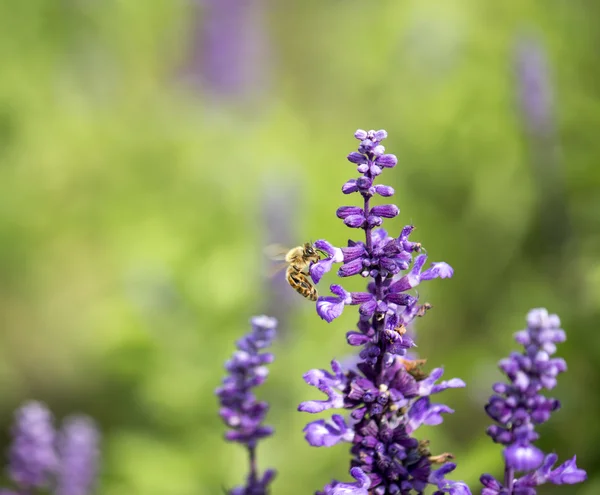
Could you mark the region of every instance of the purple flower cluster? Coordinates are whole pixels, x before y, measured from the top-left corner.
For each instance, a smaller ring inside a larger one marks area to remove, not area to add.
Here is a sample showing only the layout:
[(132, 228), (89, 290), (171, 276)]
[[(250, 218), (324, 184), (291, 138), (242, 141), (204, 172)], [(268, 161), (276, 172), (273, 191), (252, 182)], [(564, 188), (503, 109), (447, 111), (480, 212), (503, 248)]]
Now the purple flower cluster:
[(64, 420), (62, 431), (58, 435), (58, 451), (61, 462), (59, 466), (56, 491), (56, 495), (84, 495), (90, 493), (93, 483), (96, 479), (99, 460), (99, 432), (90, 418), (81, 416), (72, 416)]
[[(346, 332), (346, 341), (360, 350), (343, 364), (337, 360), (331, 361), (331, 369), (313, 369), (304, 374), (305, 382), (321, 391), (325, 398), (304, 401), (298, 407), (299, 411), (315, 414), (336, 408), (348, 412), (308, 423), (303, 430), (308, 443), (315, 447), (330, 447), (343, 442), (348, 443), (351, 456), (349, 472), (354, 481), (332, 481), (315, 495), (423, 495), (426, 491), (435, 495), (472, 495), (465, 482), (445, 479), (456, 467), (451, 453), (431, 454), (428, 440), (416, 438), (415, 432), (423, 425), (433, 426), (442, 423), (444, 415), (455, 411), (443, 403), (434, 402), (433, 396), (447, 389), (465, 387), (461, 379), (442, 380), (443, 368), (424, 371), (425, 360), (415, 359), (407, 352), (415, 345), (408, 326), (432, 307), (427, 303), (421, 303), (413, 289), (423, 281), (451, 277), (454, 270), (445, 262), (436, 262), (425, 268), (427, 257), (420, 243), (408, 240), (414, 226), (405, 226), (396, 237), (390, 236), (381, 226), (385, 218), (394, 218), (400, 212), (395, 204), (371, 205), (374, 196), (389, 197), (395, 193), (389, 185), (374, 184), (382, 171), (397, 164), (396, 156), (386, 153), (381, 141), (387, 137), (386, 131), (358, 131), (354, 135), (360, 142), (357, 152), (349, 153), (348, 158), (362, 176), (347, 181), (341, 189), (344, 194), (359, 193), (362, 197), (362, 206), (341, 206), (336, 214), (348, 227), (364, 230), (365, 240), (350, 240), (345, 247), (336, 247), (324, 239), (316, 241), (314, 246), (324, 257), (309, 267), (309, 273), (315, 285), (338, 263), (338, 277), (360, 276), (368, 279), (365, 292), (350, 292), (339, 284), (330, 285), (332, 295), (318, 297), (316, 304), (317, 315), (329, 323), (341, 315), (346, 306), (358, 306), (359, 318), (356, 329)], [(556, 344), (566, 339), (558, 318), (543, 309), (535, 309), (528, 314), (528, 328), (516, 334), (516, 341), (526, 349), (522, 354), (514, 353), (500, 362), (500, 367), (509, 379), (509, 383), (497, 383), (485, 410), (495, 422), (486, 432), (495, 442), (504, 445), (505, 474), (502, 482), (488, 474), (481, 475), (482, 495), (535, 495), (537, 486), (544, 484), (574, 484), (586, 480), (586, 472), (577, 467), (575, 457), (555, 468), (557, 454), (545, 454), (533, 444), (538, 438), (534, 425), (544, 423), (560, 405), (559, 401), (542, 395), (541, 390), (555, 388), (557, 375), (567, 370), (565, 360), (551, 357), (556, 351)], [(273, 360), (272, 354), (260, 352), (270, 344), (275, 332), (276, 320), (263, 316), (252, 319), (253, 332), (236, 343), (238, 350), (226, 365), (229, 375), (217, 391), (221, 404), (221, 416), (230, 429), (225, 438), (247, 445), (250, 457), (250, 472), (245, 485), (229, 491), (229, 495), (265, 495), (275, 472), (268, 469), (261, 478), (257, 473), (255, 448), (258, 440), (273, 432), (262, 424), (269, 405), (256, 399), (250, 389), (263, 383), (267, 375), (265, 365)]]
[(29, 402), (22, 406), (16, 413), (16, 420), (11, 432), (13, 437), (13, 442), (10, 449), (9, 464), (9, 474), (13, 481), (22, 489), (41, 488), (49, 485), (52, 477), (58, 467), (58, 458), (55, 448), (56, 433), (54, 427), (51, 413), (44, 405), (38, 402)]
[[(393, 218), (399, 214), (398, 206), (391, 204), (372, 206), (371, 199), (376, 195), (388, 197), (395, 193), (390, 186), (375, 184), (376, 179), (384, 169), (393, 167), (398, 163), (395, 155), (387, 154), (381, 142), (388, 134), (384, 131), (358, 131), (354, 135), (360, 142), (357, 152), (350, 153), (347, 160), (356, 165), (361, 177), (349, 180), (341, 189), (345, 194), (358, 193), (363, 197), (363, 206), (343, 206), (337, 210), (337, 215), (348, 227), (364, 229), (365, 241), (349, 241), (346, 247), (339, 248), (321, 239), (314, 244), (327, 257), (312, 265), (309, 273), (316, 284), (335, 263), (343, 263), (337, 272), (340, 277), (359, 275), (369, 279), (366, 292), (349, 292), (339, 285), (331, 285), (332, 296), (319, 297), (316, 304), (318, 315), (329, 323), (339, 316), (347, 305), (359, 305), (359, 320), (356, 331), (347, 332), (347, 342), (353, 346), (362, 346), (356, 370), (344, 370), (339, 362), (332, 361), (332, 371), (312, 370), (303, 376), (307, 383), (316, 387), (327, 396), (327, 400), (302, 402), (299, 411), (317, 413), (334, 407), (351, 410), (349, 419), (334, 414), (330, 422), (320, 420), (309, 423), (305, 429), (307, 441), (314, 446), (331, 446), (340, 442), (351, 443), (352, 460), (350, 473), (357, 482), (351, 483), (331, 482), (318, 494), (323, 495), (375, 495), (423, 493), (428, 484), (437, 487), (436, 494), (448, 493), (459, 495), (471, 493), (466, 485), (444, 479), (456, 466), (448, 462), (452, 454), (431, 455), (427, 441), (419, 441), (411, 435), (422, 425), (436, 425), (442, 422), (442, 414), (454, 412), (448, 406), (431, 402), (431, 396), (448, 388), (464, 387), (464, 383), (458, 379), (437, 383), (443, 372), (439, 367), (428, 374), (421, 369), (422, 362), (402, 358), (415, 343), (406, 335), (406, 327), (418, 316), (422, 316), (432, 306), (419, 303), (417, 295), (407, 293), (422, 281), (453, 276), (453, 269), (447, 264), (440, 261), (423, 270), (427, 258), (426, 254), (413, 255), (422, 251), (421, 244), (408, 240), (414, 227), (406, 226), (397, 237), (389, 236), (380, 226), (385, 218)], [(433, 464), (442, 464), (438, 470), (433, 469)]]
[(522, 38), (517, 45), (516, 56), (516, 71), (519, 94), (519, 106), (528, 131), (543, 136), (550, 134), (553, 130), (554, 124), (553, 108), (554, 104), (548, 62), (542, 45), (534, 38)]
[[(500, 360), (499, 367), (509, 379), (509, 383), (496, 383), (493, 387), (494, 393), (486, 406), (486, 412), (496, 423), (488, 428), (487, 433), (495, 442), (504, 445), (505, 475), (503, 484), (487, 473), (480, 478), (483, 485), (482, 495), (535, 495), (537, 486), (547, 483), (559, 485), (579, 483), (586, 479), (586, 472), (576, 467), (576, 457), (553, 469), (558, 457), (554, 454), (546, 455), (532, 443), (539, 438), (534, 426), (548, 421), (552, 412), (560, 408), (560, 403), (557, 399), (549, 398), (541, 394), (542, 389), (550, 390), (556, 386), (557, 375), (567, 370), (564, 359), (551, 357), (556, 351), (556, 344), (565, 341), (565, 332), (560, 327), (560, 319), (555, 315), (549, 315), (546, 309), (535, 309), (530, 311), (527, 318), (528, 328), (515, 334), (515, 341), (525, 347), (522, 354), (514, 352), (506, 359)], [(525, 472), (525, 476), (515, 479), (515, 472)]]
[(256, 460), (256, 445), (259, 440), (273, 434), (273, 428), (262, 424), (268, 410), (268, 403), (257, 400), (251, 389), (263, 384), (269, 373), (265, 365), (273, 362), (273, 354), (260, 351), (270, 345), (275, 335), (277, 322), (274, 318), (259, 316), (251, 319), (252, 332), (237, 341), (237, 350), (225, 366), (229, 374), (223, 380), (223, 384), (215, 392), (221, 402), (220, 416), (230, 429), (225, 436), (226, 440), (240, 443), (246, 446), (249, 452), (250, 470), (245, 486), (237, 487), (229, 491), (229, 495), (266, 495), (268, 486), (275, 476), (275, 471), (270, 469), (259, 477)]
[[(17, 487), (18, 492), (29, 493), (38, 489), (50, 490), (57, 495), (85, 495), (91, 493), (97, 475), (99, 434), (95, 425), (88, 417), (74, 416), (65, 421), (62, 430), (57, 433), (54, 427), (52, 413), (41, 403), (32, 401), (22, 406), (16, 413), (16, 420), (12, 431), (13, 441), (9, 454), (8, 474)], [(18, 493), (5, 489), (2, 493)]]

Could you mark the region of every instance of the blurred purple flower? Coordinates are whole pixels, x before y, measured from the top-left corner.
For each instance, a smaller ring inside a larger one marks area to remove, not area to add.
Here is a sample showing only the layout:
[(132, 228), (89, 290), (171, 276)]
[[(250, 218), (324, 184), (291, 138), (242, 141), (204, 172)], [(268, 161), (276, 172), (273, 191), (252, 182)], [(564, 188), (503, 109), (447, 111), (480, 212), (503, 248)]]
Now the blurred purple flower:
[(24, 492), (34, 488), (44, 488), (49, 484), (58, 467), (58, 461), (55, 449), (55, 433), (52, 416), (49, 410), (40, 402), (31, 401), (25, 404), (15, 412), (16, 421), (12, 429), (13, 442), (10, 449), (8, 472), (11, 478)]
[[(500, 361), (499, 366), (508, 379), (510, 383), (496, 383), (493, 387), (494, 393), (486, 406), (486, 412), (496, 423), (488, 428), (487, 433), (495, 442), (504, 445), (505, 477), (504, 485), (487, 473), (481, 477), (484, 495), (536, 494), (535, 487), (544, 483), (563, 484), (579, 483), (586, 479), (586, 473), (575, 465), (575, 458), (552, 470), (557, 458), (554, 454), (546, 455), (532, 443), (539, 438), (534, 426), (548, 421), (552, 412), (559, 409), (561, 403), (556, 399), (548, 398), (540, 393), (544, 389), (555, 388), (557, 375), (567, 370), (564, 359), (551, 357), (556, 351), (556, 344), (566, 340), (565, 332), (560, 327), (560, 319), (555, 315), (549, 315), (546, 309), (535, 309), (530, 311), (527, 318), (528, 328), (515, 334), (515, 341), (524, 346), (524, 352), (520, 354), (514, 352), (507, 358)], [(515, 480), (514, 475), (517, 471), (527, 473), (522, 477)]]
[(58, 453), (60, 461), (60, 465), (58, 470), (56, 495), (86, 495), (90, 493), (96, 480), (99, 460), (99, 433), (95, 424), (90, 418), (82, 416), (72, 416), (64, 421), (58, 440)]
[(255, 91), (266, 84), (267, 62), (269, 58), (267, 53), (268, 43), (266, 37), (267, 31), (264, 26), (264, 9), (263, 0), (197, 0), (201, 7), (197, 8), (196, 21), (189, 73), (195, 80), (201, 80), (203, 86), (212, 93), (228, 96)]
[(227, 440), (241, 443), (247, 447), (250, 458), (250, 471), (245, 486), (235, 488), (230, 491), (230, 495), (265, 495), (268, 489), (268, 485), (275, 475), (275, 471), (269, 469), (259, 479), (256, 463), (256, 445), (259, 440), (272, 434), (274, 429), (262, 424), (268, 410), (268, 403), (257, 400), (251, 389), (263, 384), (269, 373), (265, 365), (272, 362), (274, 357), (271, 353), (260, 352), (265, 348), (270, 346), (275, 335), (277, 323), (275, 319), (265, 316), (251, 318), (252, 332), (237, 341), (237, 350), (224, 367), (230, 374), (223, 379), (223, 385), (215, 390), (221, 406), (219, 414), (230, 430), (224, 435)]
[(516, 69), (519, 92), (519, 104), (527, 129), (534, 134), (546, 135), (554, 130), (553, 108), (554, 104), (546, 55), (540, 43), (532, 37), (521, 39), (517, 45), (516, 56)]

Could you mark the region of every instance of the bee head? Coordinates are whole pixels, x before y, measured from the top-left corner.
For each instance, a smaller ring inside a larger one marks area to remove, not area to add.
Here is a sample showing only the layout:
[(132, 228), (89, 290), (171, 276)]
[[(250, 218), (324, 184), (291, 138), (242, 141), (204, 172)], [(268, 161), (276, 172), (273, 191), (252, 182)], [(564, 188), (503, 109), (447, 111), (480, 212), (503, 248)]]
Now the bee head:
[(316, 252), (312, 244), (313, 243), (305, 243), (304, 248), (305, 253), (307, 256), (311, 256), (315, 254)]

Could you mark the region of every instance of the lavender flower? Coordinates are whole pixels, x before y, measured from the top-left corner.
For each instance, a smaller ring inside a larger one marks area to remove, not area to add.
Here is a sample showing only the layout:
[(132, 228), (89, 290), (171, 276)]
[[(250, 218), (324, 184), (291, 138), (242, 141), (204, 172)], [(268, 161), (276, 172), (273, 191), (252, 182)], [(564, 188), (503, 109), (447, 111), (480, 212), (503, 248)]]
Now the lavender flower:
[[(353, 346), (361, 346), (360, 360), (355, 369), (345, 370), (338, 361), (332, 361), (331, 370), (311, 370), (304, 375), (305, 381), (325, 394), (326, 400), (302, 402), (299, 411), (317, 413), (334, 407), (351, 410), (349, 419), (334, 414), (330, 422), (320, 420), (309, 423), (305, 429), (307, 441), (313, 446), (331, 446), (341, 442), (351, 443), (352, 460), (350, 473), (357, 482), (343, 483), (335, 480), (318, 493), (322, 495), (373, 495), (423, 493), (427, 485), (435, 485), (437, 495), (447, 493), (456, 495), (471, 494), (466, 484), (446, 480), (445, 476), (457, 466), (448, 462), (452, 454), (431, 455), (427, 441), (419, 441), (411, 435), (422, 425), (435, 425), (441, 423), (443, 414), (454, 412), (448, 406), (431, 402), (431, 396), (449, 388), (464, 387), (462, 380), (454, 379), (437, 383), (444, 372), (439, 367), (428, 374), (422, 370), (423, 361), (410, 361), (402, 357), (414, 344), (406, 333), (406, 327), (418, 316), (423, 316), (431, 305), (419, 303), (417, 296), (407, 293), (422, 281), (453, 276), (453, 269), (446, 262), (434, 263), (425, 270), (426, 254), (418, 254), (413, 261), (413, 254), (422, 252), (421, 245), (408, 239), (414, 227), (406, 226), (397, 237), (389, 236), (380, 226), (385, 218), (393, 218), (399, 214), (398, 206), (391, 204), (372, 206), (371, 199), (376, 195), (388, 197), (394, 194), (392, 187), (373, 183), (384, 169), (394, 167), (398, 161), (394, 155), (386, 154), (381, 142), (388, 134), (384, 131), (358, 131), (354, 135), (360, 141), (359, 150), (348, 155), (348, 160), (356, 165), (361, 177), (349, 180), (341, 190), (346, 194), (357, 192), (363, 196), (363, 206), (343, 206), (337, 210), (337, 215), (349, 228), (359, 228), (365, 230), (365, 241), (349, 241), (346, 247), (338, 248), (324, 240), (316, 241), (315, 246), (328, 256), (310, 267), (310, 273), (315, 284), (337, 263), (343, 263), (337, 272), (340, 277), (359, 275), (370, 279), (366, 292), (349, 292), (339, 285), (331, 285), (332, 296), (319, 297), (316, 304), (319, 316), (330, 323), (349, 305), (359, 305), (359, 319), (357, 331), (347, 332), (347, 342)], [(433, 471), (432, 464), (442, 464), (439, 469)]]
[(534, 38), (530, 37), (521, 39), (517, 45), (516, 56), (516, 70), (519, 93), (519, 105), (528, 131), (540, 135), (548, 135), (553, 131), (554, 123), (553, 108), (554, 104), (547, 60), (542, 44)]
[(273, 428), (262, 424), (268, 410), (268, 403), (257, 400), (252, 392), (253, 388), (262, 384), (266, 379), (268, 371), (265, 365), (273, 361), (273, 355), (269, 353), (261, 353), (261, 349), (269, 347), (275, 335), (276, 319), (265, 316), (251, 318), (252, 332), (236, 342), (238, 349), (224, 367), (230, 374), (223, 379), (223, 385), (215, 390), (221, 405), (220, 416), (230, 429), (225, 436), (227, 440), (244, 444), (249, 451), (250, 471), (245, 486), (237, 487), (229, 491), (229, 495), (266, 495), (269, 484), (275, 476), (275, 470), (267, 470), (262, 477), (258, 476), (256, 461), (256, 445), (259, 440), (273, 434)]
[[(486, 412), (496, 423), (488, 428), (487, 433), (495, 442), (504, 445), (505, 474), (503, 484), (487, 473), (480, 478), (483, 485), (482, 495), (536, 495), (536, 486), (549, 482), (553, 484), (572, 484), (584, 481), (588, 475), (576, 466), (575, 457), (556, 468), (552, 469), (557, 460), (556, 454), (546, 455), (532, 443), (539, 438), (534, 426), (548, 421), (552, 412), (559, 409), (561, 403), (556, 399), (548, 398), (541, 394), (542, 390), (555, 388), (557, 375), (567, 370), (564, 359), (551, 357), (556, 351), (556, 344), (565, 340), (565, 333), (560, 327), (560, 319), (555, 315), (549, 315), (546, 309), (535, 309), (530, 311), (527, 318), (528, 328), (515, 334), (515, 341), (524, 346), (524, 352), (520, 354), (514, 352), (506, 359), (500, 360), (499, 367), (509, 378), (509, 383), (496, 383), (493, 388), (494, 393), (486, 406)], [(517, 480), (514, 476), (517, 471), (527, 473)]]
[(16, 420), (12, 430), (13, 443), (10, 449), (10, 458), (8, 470), (11, 478), (20, 488), (27, 491), (33, 488), (42, 488), (48, 485), (58, 466), (58, 462), (54, 446), (55, 438), (55, 432), (51, 413), (44, 405), (38, 402), (32, 401), (25, 404), (15, 412)]
[(60, 461), (60, 466), (58, 471), (56, 495), (84, 495), (91, 493), (97, 474), (97, 468), (99, 457), (99, 433), (95, 424), (90, 418), (79, 416), (73, 416), (64, 421), (62, 430), (59, 435), (58, 444), (58, 450)]
[(268, 85), (269, 73), (269, 42), (264, 25), (265, 17), (265, 6), (263, 0), (198, 0), (196, 8), (190, 59), (188, 65), (187, 72), (193, 83), (201, 83), (211, 94), (226, 97), (232, 97), (246, 93), (254, 93)]

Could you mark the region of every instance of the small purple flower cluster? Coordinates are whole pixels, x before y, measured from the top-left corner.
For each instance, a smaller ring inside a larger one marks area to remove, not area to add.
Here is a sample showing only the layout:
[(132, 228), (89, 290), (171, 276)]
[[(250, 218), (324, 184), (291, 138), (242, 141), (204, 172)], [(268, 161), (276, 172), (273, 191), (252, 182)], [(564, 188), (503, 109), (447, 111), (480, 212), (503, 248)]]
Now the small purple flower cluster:
[(276, 474), (274, 470), (269, 469), (262, 476), (258, 475), (256, 459), (256, 446), (258, 441), (274, 433), (272, 428), (262, 424), (268, 410), (268, 404), (263, 401), (258, 401), (251, 390), (264, 383), (268, 375), (267, 365), (273, 361), (273, 354), (260, 351), (270, 346), (276, 332), (276, 319), (265, 316), (251, 318), (252, 332), (237, 341), (237, 350), (225, 366), (229, 374), (223, 380), (222, 386), (218, 388), (215, 393), (219, 398), (221, 407), (220, 416), (230, 429), (225, 436), (226, 440), (240, 443), (246, 446), (249, 454), (250, 470), (245, 486), (237, 487), (229, 491), (229, 495), (266, 495), (270, 484)]
[[(546, 397), (540, 393), (543, 389), (552, 390), (557, 382), (557, 375), (567, 370), (564, 359), (551, 357), (556, 351), (556, 344), (566, 340), (565, 332), (560, 327), (560, 319), (555, 315), (549, 315), (546, 309), (535, 309), (530, 311), (527, 318), (528, 328), (515, 334), (515, 341), (525, 347), (522, 354), (514, 352), (506, 359), (500, 360), (499, 367), (508, 378), (510, 383), (496, 383), (493, 387), (494, 393), (485, 408), (487, 413), (496, 423), (488, 428), (487, 433), (495, 442), (504, 445), (505, 474), (504, 485), (489, 474), (482, 475), (481, 481), (484, 486), (482, 495), (502, 495), (506, 494), (535, 495), (535, 487), (545, 483), (559, 484), (573, 484), (586, 480), (586, 472), (577, 468), (575, 456), (557, 468), (552, 469), (557, 460), (556, 454), (546, 455), (532, 443), (540, 437), (535, 431), (535, 425), (548, 421), (552, 412), (559, 409), (561, 403), (556, 399)], [(526, 472), (521, 478), (515, 479), (515, 472)]]
[[(327, 400), (302, 402), (299, 411), (318, 413), (331, 408), (343, 408), (351, 411), (348, 423), (341, 415), (333, 415), (331, 422), (320, 420), (309, 423), (305, 429), (307, 441), (313, 446), (330, 446), (342, 441), (352, 444), (351, 474), (357, 481), (353, 483), (331, 482), (320, 494), (371, 494), (375, 495), (421, 493), (429, 483), (437, 487), (437, 493), (469, 493), (466, 485), (446, 480), (445, 475), (454, 469), (456, 465), (447, 462), (452, 454), (431, 455), (427, 441), (419, 441), (412, 434), (422, 425), (436, 425), (442, 422), (442, 414), (454, 412), (445, 405), (431, 402), (431, 396), (448, 388), (464, 387), (462, 380), (454, 379), (436, 384), (443, 374), (441, 367), (428, 374), (421, 369), (421, 362), (407, 360), (402, 357), (415, 344), (406, 333), (406, 327), (418, 316), (422, 316), (430, 308), (429, 304), (419, 304), (418, 297), (407, 293), (422, 281), (453, 276), (453, 269), (447, 263), (433, 263), (430, 268), (423, 270), (427, 258), (426, 254), (413, 255), (422, 251), (421, 244), (409, 241), (413, 226), (404, 227), (398, 237), (389, 236), (380, 226), (385, 218), (393, 218), (400, 213), (395, 204), (371, 206), (371, 199), (376, 195), (387, 197), (394, 195), (392, 187), (373, 183), (384, 169), (393, 167), (398, 163), (395, 155), (387, 154), (381, 142), (388, 134), (384, 131), (359, 131), (354, 134), (360, 142), (357, 152), (349, 153), (348, 159), (363, 176), (348, 181), (341, 189), (346, 194), (360, 192), (364, 206), (343, 206), (336, 211), (347, 226), (365, 230), (365, 241), (349, 241), (347, 247), (338, 248), (323, 240), (316, 241), (315, 246), (328, 256), (311, 266), (310, 273), (315, 284), (336, 263), (343, 263), (337, 272), (340, 277), (359, 275), (370, 279), (366, 292), (348, 292), (339, 285), (331, 285), (332, 296), (320, 297), (316, 303), (318, 315), (329, 323), (338, 317), (347, 305), (359, 305), (359, 319), (357, 331), (347, 332), (347, 342), (353, 346), (362, 346), (356, 370), (344, 370), (339, 362), (332, 361), (332, 373), (324, 370), (312, 370), (304, 375), (305, 381), (327, 395)], [(436, 470), (431, 468), (436, 462), (443, 466)]]
[(4, 495), (26, 493), (30, 494), (39, 489), (48, 490), (57, 495), (87, 495), (92, 493), (97, 474), (99, 455), (99, 433), (94, 423), (89, 418), (82, 416), (74, 416), (65, 420), (62, 429), (57, 433), (54, 428), (52, 414), (42, 403), (32, 401), (22, 406), (16, 413), (16, 420), (12, 430), (13, 442), (10, 450), (8, 472), (10, 478), (16, 486), (16, 491), (5, 489), (0, 492)]

